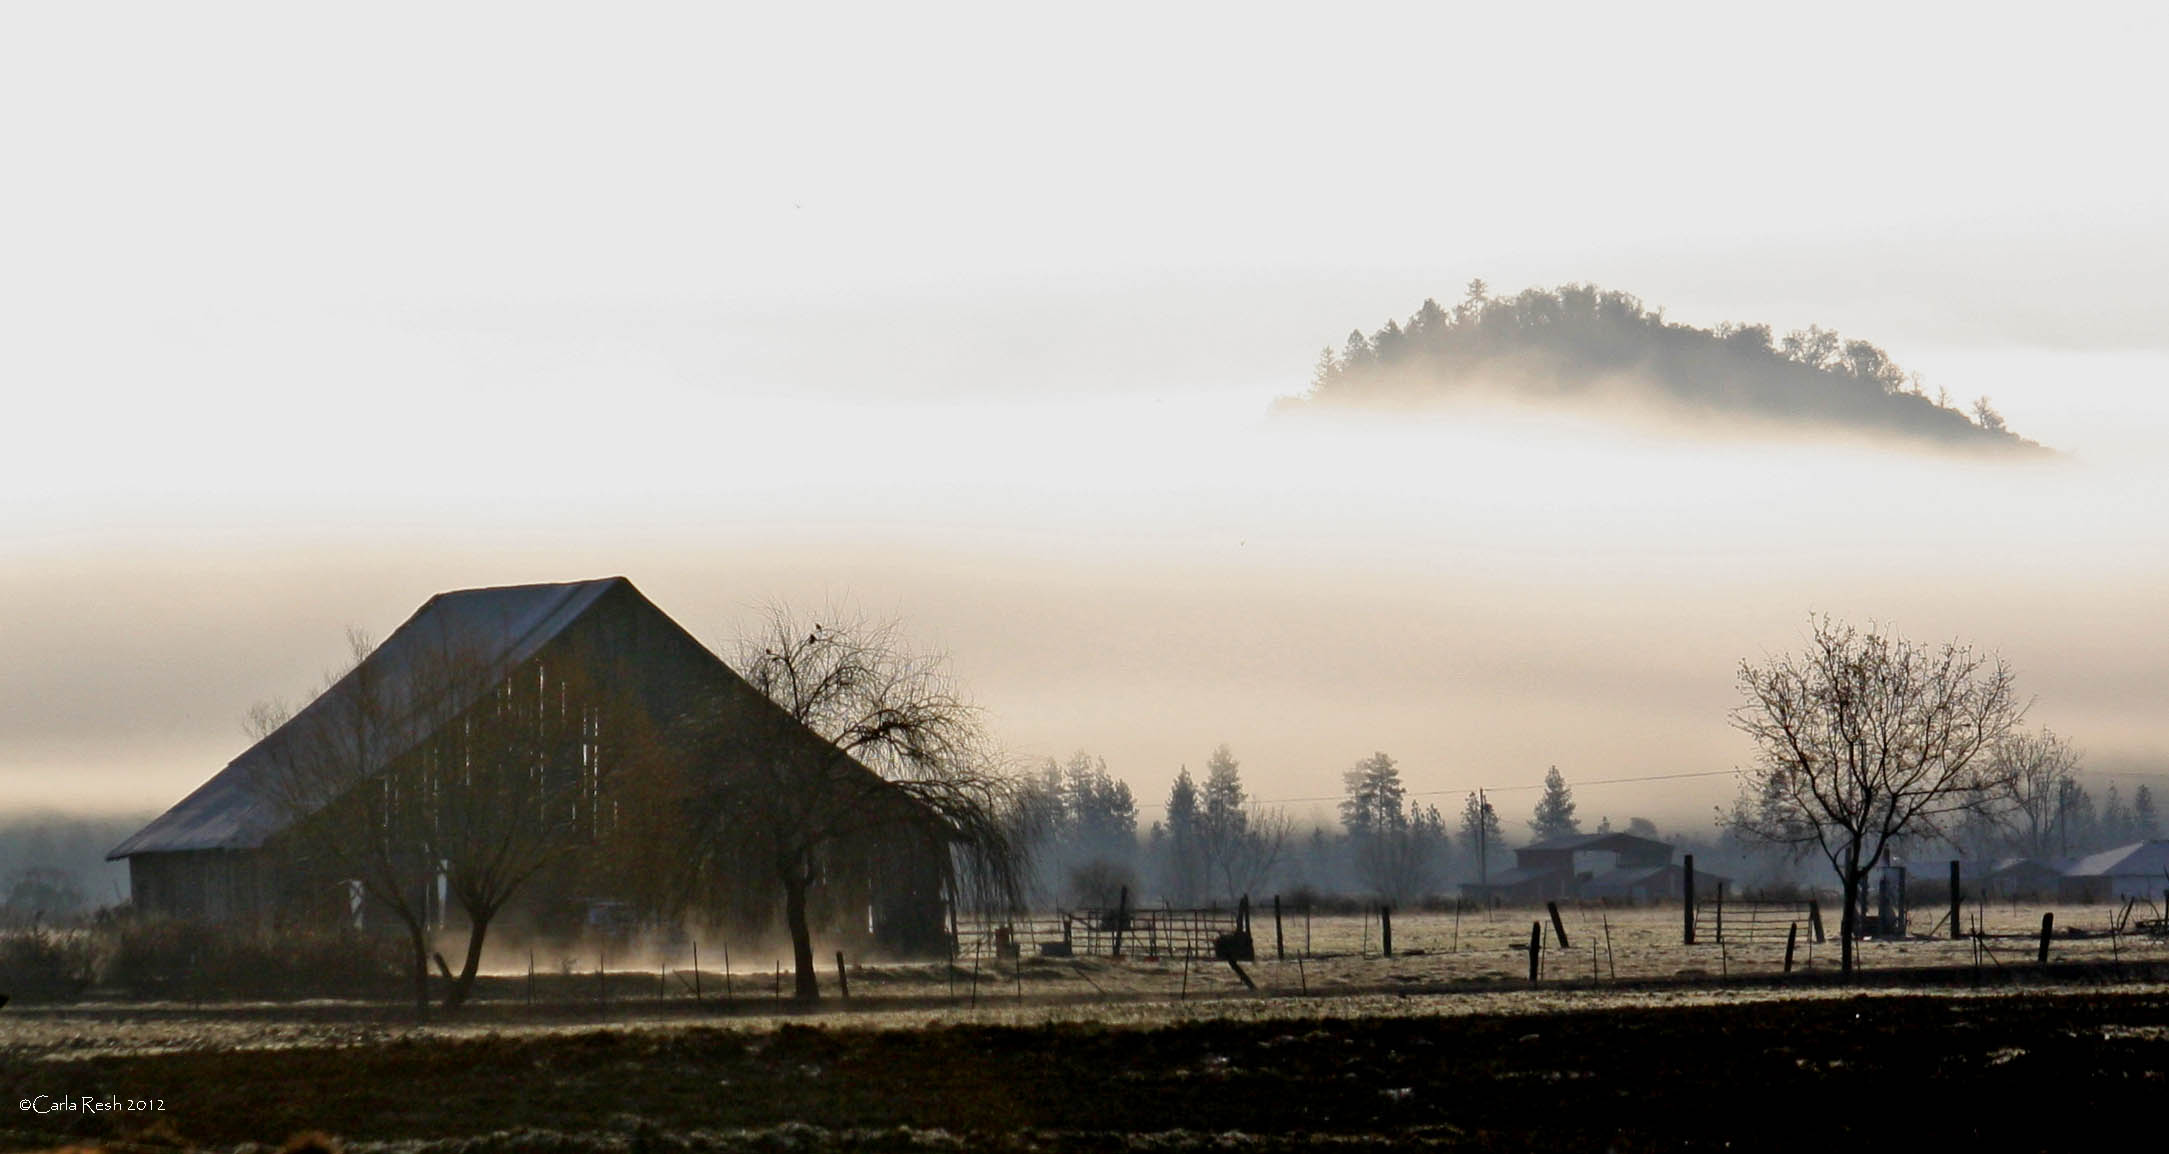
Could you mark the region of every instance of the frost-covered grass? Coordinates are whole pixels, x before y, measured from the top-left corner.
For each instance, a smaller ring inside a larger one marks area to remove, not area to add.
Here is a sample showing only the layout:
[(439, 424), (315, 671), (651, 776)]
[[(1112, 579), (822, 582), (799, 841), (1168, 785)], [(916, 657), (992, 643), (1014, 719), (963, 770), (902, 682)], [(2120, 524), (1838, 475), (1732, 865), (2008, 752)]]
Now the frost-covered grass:
[[(1783, 911), (1731, 903), (1722, 944), (1707, 919), (1697, 945), (1685, 946), (1677, 907), (1625, 909), (1570, 902), (1559, 911), (1571, 946), (1563, 950), (1543, 908), (1471, 914), (1412, 913), (1394, 917), (1395, 957), (1382, 957), (1376, 916), (1284, 917), (1285, 960), (1276, 960), (1270, 909), (1253, 921), (1259, 960), (1244, 967), (1258, 988), (1250, 991), (1225, 964), (1153, 955), (1147, 943), (1133, 943), (1127, 957), (1039, 958), (1030, 943), (1021, 963), (966, 958), (958, 962), (852, 965), (850, 1000), (837, 997), (833, 969), (822, 971), (824, 1002), (808, 1012), (775, 997), (775, 971), (702, 974), (698, 1004), (682, 971), (610, 974), (599, 986), (591, 977), (547, 976), (533, 1006), (524, 979), (501, 977), (484, 985), (480, 1003), (460, 1018), (416, 1027), (398, 1002), (87, 1003), (42, 1010), (14, 1007), (0, 1021), (0, 1051), (39, 1057), (198, 1050), (365, 1045), (408, 1033), (453, 1037), (487, 1033), (667, 1027), (722, 1019), (754, 1030), (814, 1020), (888, 1029), (961, 1022), (1031, 1024), (1063, 1020), (1142, 1026), (1194, 1019), (1547, 1012), (1569, 1008), (1712, 1004), (1850, 993), (1814, 981), (1837, 967), (1837, 942), (1812, 943), (1801, 906)], [(1981, 909), (1987, 942), (1919, 937), (1858, 943), (1859, 969), (1871, 986), (1878, 971), (1952, 966), (1960, 983), (1977, 964), (1986, 975), (2032, 967), (2041, 914), (2053, 911), (2059, 935), (2052, 943), (2052, 961), (2169, 963), (2169, 941), (2109, 933), (2122, 906), (2041, 907), (2003, 904)], [(1767, 985), (1782, 972), (1786, 917), (1803, 920), (1795, 958), (1799, 985)], [(1543, 985), (1529, 989), (1527, 948), (1532, 922), (1541, 926)], [(1916, 909), (1916, 927), (1935, 924)]]
[[(718, 1021), (758, 1031), (811, 1022), (888, 1030), (944, 1025), (1088, 1022), (1135, 1028), (1202, 1020), (1546, 1013), (1591, 1009), (1715, 1005), (1856, 995), (1860, 991), (1826, 982), (1838, 961), (1835, 941), (1812, 945), (1803, 926), (1796, 959), (1797, 983), (1781, 983), (1783, 937), (1745, 933), (1744, 906), (1728, 910), (1727, 941), (1684, 946), (1678, 910), (1561, 906), (1571, 948), (1560, 949), (1545, 910), (1518, 909), (1471, 915), (1414, 914), (1395, 917), (1395, 958), (1379, 955), (1375, 920), (1352, 917), (1311, 919), (1306, 957), (1299, 917), (1284, 922), (1289, 958), (1275, 961), (1269, 912), (1255, 923), (1260, 960), (1244, 966), (1259, 989), (1247, 989), (1227, 965), (1134, 953), (1123, 959), (1026, 957), (1021, 965), (980, 959), (957, 964), (922, 963), (852, 966), (850, 1000), (836, 996), (833, 970), (823, 971), (824, 1001), (810, 1012), (774, 997), (774, 972), (733, 974), (727, 1002), (720, 974), (704, 973), (698, 1004), (676, 973), (615, 974), (599, 989), (590, 978), (553, 983), (532, 1006), (519, 979), (499, 979), (467, 1014), (416, 1026), (398, 1003), (349, 1001), (205, 1004), (93, 1003), (0, 1016), (0, 1051), (35, 1058), (76, 1058), (105, 1054), (374, 1045), (391, 1038), (667, 1029)], [(2057, 927), (2092, 934), (2053, 940), (2054, 961), (2169, 961), (2169, 941), (2107, 934), (2118, 908), (2077, 906), (2054, 909)], [(1950, 996), (1973, 997), (1970, 979), (1975, 960), (1973, 942), (1913, 938), (1859, 943), (1860, 970), (1871, 993), (1878, 971), (1953, 966)], [(2031, 973), (2042, 907), (1984, 909), (1990, 940), (1980, 962), (1983, 975)], [(1543, 981), (1529, 988), (1526, 949), (1532, 921), (1543, 925)]]

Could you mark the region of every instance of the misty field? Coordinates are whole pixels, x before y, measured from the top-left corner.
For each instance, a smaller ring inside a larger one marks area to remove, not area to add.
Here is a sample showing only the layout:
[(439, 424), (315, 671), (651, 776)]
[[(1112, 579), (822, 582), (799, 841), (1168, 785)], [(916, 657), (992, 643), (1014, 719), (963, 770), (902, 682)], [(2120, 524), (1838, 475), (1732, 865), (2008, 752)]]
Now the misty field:
[[(1546, 907), (1511, 907), (1482, 912), (1402, 912), (1391, 915), (1394, 955), (1387, 957), (1377, 913), (1316, 915), (1289, 908), (1277, 928), (1269, 906), (1253, 917), (1254, 959), (1237, 971), (1219, 960), (1182, 953), (1148, 928), (1131, 932), (1120, 959), (1108, 957), (1105, 936), (1065, 957), (1039, 947), (1060, 940), (1041, 918), (1039, 936), (1021, 932), (1017, 959), (998, 958), (981, 940), (969, 939), (954, 962), (844, 960), (849, 989), (839, 987), (834, 951), (817, 951), (823, 1013), (871, 1014), (889, 1007), (950, 1012), (1021, 1005), (1092, 1017), (1114, 1004), (1425, 993), (1491, 994), (1529, 989), (1531, 931), (1538, 940), (1538, 989), (1660, 986), (1682, 992), (1734, 983), (1819, 985), (1836, 975), (1840, 961), (1835, 909), (1822, 909), (1827, 938), (1817, 943), (1807, 902), (1782, 903), (1704, 903), (1691, 946), (1677, 906), (1616, 907), (1574, 902), (1559, 903), (1557, 926)], [(501, 1023), (539, 1014), (610, 1020), (707, 1014), (802, 1016), (806, 1011), (789, 1003), (790, 962), (760, 944), (705, 940), (664, 946), (584, 943), (548, 952), (508, 946), (494, 952), (470, 1006), (457, 1018)], [(1856, 965), (1863, 981), (1946, 970), (1941, 980), (1971, 983), (2027, 980), (2036, 972), (2042, 916), (2054, 918), (2048, 958), (2053, 965), (2169, 964), (2158, 908), (2143, 902), (2090, 905), (1968, 904), (1962, 920), (1967, 936), (1953, 940), (1939, 911), (1914, 913), (1911, 935), (1856, 942)], [(285, 1009), (304, 1016), (412, 1016), (402, 983), (385, 996), (361, 997), (328, 977), (305, 998), (245, 999), (197, 992), (184, 999), (101, 984), (52, 1009), (83, 1015), (231, 1010), (259, 1016)], [(26, 1008), (18, 990), (14, 1014)], [(20, 1040), (0, 1033), (0, 1046)]]

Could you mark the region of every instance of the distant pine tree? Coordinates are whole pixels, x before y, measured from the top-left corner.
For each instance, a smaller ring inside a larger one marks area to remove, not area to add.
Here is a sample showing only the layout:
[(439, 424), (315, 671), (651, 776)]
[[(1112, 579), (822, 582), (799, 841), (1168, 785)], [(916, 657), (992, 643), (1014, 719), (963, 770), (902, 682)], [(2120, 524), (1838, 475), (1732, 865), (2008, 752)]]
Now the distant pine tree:
[(2150, 841), (2161, 836), (2161, 829), (2154, 799), (2149, 786), (2141, 783), (2133, 793), (2132, 812), (2136, 837)]
[(1175, 900), (1188, 905), (1203, 893), (1205, 884), (1202, 844), (1204, 819), (1198, 789), (1184, 766), (1170, 789), (1165, 827), (1164, 858), (1161, 864), (1163, 890)]
[(1395, 762), (1388, 754), (1378, 752), (1344, 772), (1345, 799), (1339, 805), (1344, 826), (1351, 837), (1359, 838), (1381, 830), (1400, 828), (1406, 824), (1407, 816), (1404, 806), (1405, 791)]
[(1557, 767), (1552, 765), (1545, 778), (1544, 792), (1537, 803), (1529, 825), (1538, 841), (1579, 834), (1580, 830), (1570, 790)]

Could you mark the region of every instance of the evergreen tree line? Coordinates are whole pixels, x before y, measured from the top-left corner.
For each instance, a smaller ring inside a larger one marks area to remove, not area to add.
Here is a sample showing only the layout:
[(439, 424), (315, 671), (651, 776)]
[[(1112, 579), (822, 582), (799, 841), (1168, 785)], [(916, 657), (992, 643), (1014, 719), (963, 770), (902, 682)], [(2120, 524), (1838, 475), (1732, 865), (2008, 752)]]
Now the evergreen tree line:
[(2140, 783), (2127, 796), (2113, 779), (2105, 785), (2099, 798), (2077, 777), (2083, 771), (2083, 756), (2074, 744), (2045, 728), (2008, 739), (1994, 753), (2011, 784), (1960, 825), (1951, 836), (1962, 856), (1975, 858), (2024, 857), (2044, 861), (2068, 859), (2164, 836), (2165, 827), (2153, 789)]
[[(1615, 831), (1609, 815), (1585, 823), (1566, 777), (1556, 765), (1548, 769), (1526, 820), (1502, 820), (1498, 795), (1469, 792), (1451, 812), (1411, 796), (1394, 757), (1378, 751), (1344, 770), (1336, 823), (1298, 832), (1283, 809), (1250, 796), (1230, 747), (1222, 744), (1206, 758), (1202, 780), (1183, 766), (1171, 783), (1161, 819), (1142, 823), (1131, 787), (1110, 774), (1105, 760), (1081, 751), (1060, 765), (1051, 759), (1032, 775), (1019, 808), (1035, 850), (1034, 903), (1042, 907), (1113, 908), (1126, 886), (1133, 904), (1230, 905), (1246, 894), (1302, 893), (1366, 898), (1409, 906), (1513, 867), (1515, 848), (1559, 837)], [(1957, 833), (1956, 846), (1919, 847), (1919, 852), (1977, 857), (2072, 857), (2164, 834), (2152, 790), (2142, 784), (2127, 797), (2112, 782), (2100, 800), (2076, 780), (2077, 757), (2061, 744), (2053, 748), (2041, 801), (2008, 797)], [(1646, 817), (1629, 817), (1618, 831), (1670, 843), (1677, 853), (1694, 853), (1701, 870), (1732, 878), (1739, 892), (1793, 888), (1816, 881), (1813, 866), (1780, 850), (1744, 841), (1729, 829), (1666, 833)], [(2023, 799), (2044, 817), (2030, 825)], [(2006, 756), (2037, 756), (2020, 747)]]
[(1813, 325), (1776, 338), (1770, 325), (1724, 323), (1711, 330), (1670, 322), (1630, 294), (1581, 284), (1496, 297), (1477, 279), (1451, 310), (1428, 298), (1405, 324), (1392, 319), (1370, 335), (1355, 329), (1340, 349), (1322, 350), (1307, 395), (1290, 400), (1293, 406), (1401, 407), (1435, 401), (1479, 387), (1502, 389), (1524, 399), (1556, 401), (1635, 381), (1689, 412), (1861, 429), (1948, 444), (2038, 450), (2040, 446), (2012, 432), (1984, 395), (1963, 411), (1944, 391), (1928, 396), (1918, 375), (1905, 372), (1880, 347)]
[[(1230, 747), (1222, 744), (1206, 758), (1202, 780), (1183, 766), (1171, 784), (1160, 820), (1141, 823), (1131, 787), (1111, 774), (1104, 759), (1081, 751), (1062, 764), (1050, 759), (1029, 776), (1015, 812), (1020, 835), (1034, 847), (1033, 903), (1043, 907), (1112, 908), (1127, 887), (1132, 903), (1166, 903), (1179, 907), (1233, 903), (1245, 895), (1305, 891), (1412, 904), (1513, 865), (1513, 845), (1585, 832), (1570, 787), (1556, 766), (1549, 770), (1522, 837), (1509, 839), (1496, 804), (1472, 791), (1454, 815), (1410, 796), (1394, 757), (1378, 751), (1343, 772), (1337, 824), (1298, 833), (1284, 809), (1251, 797)], [(1673, 837), (1674, 843), (1709, 860), (1743, 870), (1753, 849)], [(1659, 829), (1646, 818), (1632, 818), (1625, 832), (1658, 839)], [(1606, 817), (1587, 833), (1612, 831)], [(1764, 862), (1765, 872), (1783, 872), (1783, 864)]]

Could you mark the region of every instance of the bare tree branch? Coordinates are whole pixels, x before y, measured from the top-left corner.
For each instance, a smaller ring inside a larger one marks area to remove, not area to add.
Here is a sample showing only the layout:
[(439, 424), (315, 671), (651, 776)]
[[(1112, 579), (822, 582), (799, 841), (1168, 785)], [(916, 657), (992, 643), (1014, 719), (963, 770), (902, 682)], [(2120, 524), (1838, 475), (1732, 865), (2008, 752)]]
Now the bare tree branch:
[[(1014, 910), (1023, 894), (1025, 846), (1010, 818), (1019, 784), (986, 734), (978, 711), (947, 678), (942, 658), (910, 649), (896, 624), (833, 609), (814, 622), (780, 605), (769, 605), (756, 632), (741, 638), (736, 650), (741, 675), (800, 724), (834, 745), (834, 756), (779, 761), (775, 755), (743, 750), (707, 790), (711, 862), (745, 879), (764, 874), (781, 890), (796, 963), (798, 997), (819, 998), (806, 905), (810, 891), (824, 880), (822, 860), (848, 851), (880, 855), (884, 848), (934, 847), (949, 864), (946, 886), (958, 900), (990, 909)], [(692, 719), (711, 744), (731, 741), (724, 718)]]
[(1950, 642), (1933, 649), (1872, 630), (1864, 632), (1822, 617), (1815, 622), (1807, 652), (1755, 664), (1743, 661), (1737, 677), (1744, 702), (1731, 713), (1732, 724), (1754, 742), (1757, 760), (1741, 772), (1740, 794), (1726, 822), (1745, 838), (1821, 852), (1839, 875), (1845, 899), (1843, 965), (1849, 975), (1853, 966), (1853, 929), (1862, 882), (1901, 837), (1946, 836), (1954, 819), (1990, 806), (2010, 784), (2010, 767), (1993, 754), (2025, 713), (2015, 694), (2014, 676), (2002, 660)]

